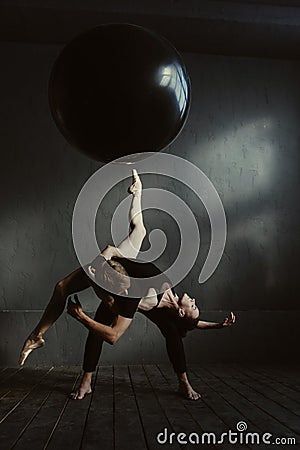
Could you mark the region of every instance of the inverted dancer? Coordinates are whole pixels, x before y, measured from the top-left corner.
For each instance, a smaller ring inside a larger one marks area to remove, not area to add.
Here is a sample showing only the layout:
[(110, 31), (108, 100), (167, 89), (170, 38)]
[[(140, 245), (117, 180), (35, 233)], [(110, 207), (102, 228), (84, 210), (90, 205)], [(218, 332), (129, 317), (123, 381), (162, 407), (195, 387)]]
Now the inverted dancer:
[[(108, 245), (88, 268), (90, 276), (88, 276), (82, 266), (58, 282), (55, 287), (51, 298), (38, 324), (30, 334), (26, 340), (23, 346), (20, 357), (20, 365), (23, 365), (28, 356), (32, 351), (45, 345), (43, 335), (61, 315), (65, 308), (67, 298), (71, 295), (91, 287), (93, 288), (97, 296), (108, 305), (114, 304), (114, 308), (118, 308), (119, 315), (116, 317), (116, 321), (112, 327), (107, 326), (100, 328), (104, 335), (104, 339), (112, 343), (118, 339), (127, 329), (136, 310), (140, 299), (133, 300), (125, 297), (117, 296), (113, 297), (108, 290), (101, 288), (96, 281), (99, 280), (101, 285), (109, 286), (111, 283), (112, 291), (125, 296), (130, 285), (128, 277), (124, 277), (127, 273), (123, 266), (114, 258), (119, 257), (136, 258), (146, 233), (141, 212), (141, 201), (142, 185), (136, 170), (133, 170), (133, 183), (128, 190), (132, 195), (131, 208), (130, 206), (129, 217), (131, 230), (128, 237), (122, 241), (118, 247)], [(126, 258), (122, 258), (124, 263)]]
[[(193, 389), (187, 375), (186, 358), (182, 338), (185, 337), (188, 330), (197, 329), (203, 330), (214, 329), (219, 329), (228, 327), (235, 322), (235, 315), (231, 312), (231, 318), (226, 318), (221, 322), (208, 322), (196, 319), (186, 320), (181, 320), (183, 312), (189, 309), (195, 311), (195, 301), (186, 294), (183, 295), (181, 299), (175, 295), (172, 289), (165, 286), (167, 288), (159, 302), (158, 302), (156, 293), (150, 291), (148, 296), (142, 298), (139, 303), (138, 307), (138, 311), (147, 317), (151, 322), (155, 323), (160, 330), (165, 339), (166, 347), (168, 356), (178, 380), (178, 392), (188, 399), (195, 400), (199, 399), (201, 395)], [(90, 331), (86, 342), (83, 363), (83, 375), (79, 387), (70, 396), (75, 400), (80, 400), (92, 392), (92, 377), (98, 364), (101, 353), (104, 340), (100, 333), (95, 332), (95, 328), (93, 322), (99, 322), (103, 324), (112, 324), (115, 316), (111, 310), (103, 301), (98, 308), (93, 321), (87, 318), (82, 310), (80, 303), (75, 293), (75, 303), (69, 301), (68, 308), (68, 313), (77, 320), (85, 325)]]
[[(234, 323), (234, 316), (221, 323), (212, 323), (199, 321), (199, 311), (194, 300), (186, 294), (179, 298), (169, 284), (167, 278), (158, 295), (155, 289), (145, 285), (145, 294), (142, 299), (130, 298), (128, 291), (130, 284), (126, 275), (146, 278), (162, 273), (153, 263), (138, 263), (135, 259), (140, 249), (146, 233), (141, 210), (141, 203), (142, 185), (137, 172), (133, 169), (133, 183), (129, 189), (132, 199), (129, 215), (131, 231), (129, 235), (118, 247), (108, 246), (101, 253), (88, 267), (90, 277), (86, 275), (84, 269), (80, 268), (56, 284), (52, 297), (40, 321), (25, 342), (21, 353), (20, 364), (23, 365), (29, 354), (35, 349), (45, 345), (43, 335), (63, 312), (67, 297), (76, 292), (92, 287), (98, 297), (102, 299), (94, 321), (85, 315), (78, 301), (75, 303), (68, 301), (68, 312), (87, 327), (90, 331), (87, 343), (87, 349), (92, 347), (92, 351), (87, 351), (85, 360), (87, 363), (84, 367), (85, 373), (84, 382), (90, 377), (99, 358), (103, 341), (113, 344), (119, 339), (129, 326), (138, 307), (151, 320), (158, 325), (166, 340), (167, 348), (170, 359), (177, 374), (181, 388), (190, 399), (200, 397), (191, 387), (187, 379), (185, 365), (185, 359), (181, 336), (185, 334), (188, 329), (196, 328), (219, 328)], [(98, 278), (101, 284), (104, 279), (114, 287), (113, 291), (118, 294), (111, 294), (109, 290), (101, 288), (96, 282)], [(107, 262), (110, 269), (107, 273)], [(79, 394), (74, 398), (82, 398)]]

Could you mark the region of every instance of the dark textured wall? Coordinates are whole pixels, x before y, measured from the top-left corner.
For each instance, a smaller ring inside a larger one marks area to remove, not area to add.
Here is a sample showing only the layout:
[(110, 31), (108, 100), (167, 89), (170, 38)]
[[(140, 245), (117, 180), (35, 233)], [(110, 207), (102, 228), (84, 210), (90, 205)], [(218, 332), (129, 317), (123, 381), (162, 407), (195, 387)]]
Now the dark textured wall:
[[(194, 268), (178, 288), (178, 292), (186, 291), (197, 298), (203, 312), (203, 320), (221, 320), (231, 309), (237, 313), (237, 324), (230, 329), (202, 332), (193, 330), (185, 340), (189, 361), (283, 359), (292, 357), (299, 335), (297, 327), (299, 319), (297, 287), (300, 219), (299, 202), (299, 123), (300, 115), (299, 62), (186, 54), (185, 59), (192, 82), (192, 107), (186, 127), (178, 139), (166, 151), (183, 157), (200, 167), (215, 185), (224, 204), (228, 222), (228, 238), (224, 255), (216, 272), (203, 286), (198, 285), (197, 278), (209, 247), (210, 231), (206, 212), (193, 193), (181, 184), (158, 176), (144, 176), (144, 185), (170, 189), (186, 201), (197, 217), (201, 232), (201, 252)], [(1, 248), (0, 365), (16, 364), (20, 347), (38, 319), (50, 296), (55, 282), (77, 267), (71, 236), (71, 220), (73, 205), (83, 184), (99, 166), (71, 148), (56, 129), (49, 112), (47, 100), (47, 80), (50, 69), (60, 48), (55, 46), (1, 43), (0, 95), (1, 201)], [(105, 346), (103, 362), (143, 362), (161, 361), (166, 358), (163, 340), (154, 326), (138, 313), (131, 328), (115, 347)], [(64, 314), (46, 335), (47, 346), (30, 357), (29, 364), (80, 364), (86, 330)], [(124, 182), (114, 188), (98, 215), (98, 239), (103, 246), (110, 241), (109, 226), (114, 207), (126, 196), (125, 189), (128, 183)], [(151, 213), (144, 213), (148, 231), (159, 226), (174, 238), (162, 260), (166, 264), (179, 242), (172, 219), (162, 212)], [(80, 296), (85, 309), (92, 313), (98, 301), (90, 289)]]

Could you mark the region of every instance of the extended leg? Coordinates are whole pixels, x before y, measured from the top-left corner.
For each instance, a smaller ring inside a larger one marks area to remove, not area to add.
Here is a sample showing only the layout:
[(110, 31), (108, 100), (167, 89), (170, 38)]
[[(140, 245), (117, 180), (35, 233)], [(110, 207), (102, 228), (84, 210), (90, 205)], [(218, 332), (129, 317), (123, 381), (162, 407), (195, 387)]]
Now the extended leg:
[(131, 230), (129, 236), (125, 239), (118, 245), (117, 249), (122, 256), (128, 258), (136, 258), (139, 252), (144, 238), (146, 234), (146, 230), (143, 221), (143, 216), (141, 207), (142, 185), (141, 181), (137, 172), (134, 168), (133, 171), (133, 184), (129, 187), (128, 191), (132, 194), (132, 200), (130, 209), (129, 214), (129, 218), (130, 226)]
[(37, 325), (25, 342), (20, 355), (20, 365), (23, 365), (29, 354), (35, 349), (44, 345), (43, 335), (59, 317), (64, 310), (66, 303), (67, 297), (72, 294), (83, 290), (91, 286), (92, 282), (81, 267), (56, 284), (51, 298), (44, 312), (42, 317)]
[[(71, 397), (76, 400), (76, 399), (81, 400), (87, 394), (91, 393), (91, 382), (93, 373), (95, 370), (99, 360), (103, 344), (103, 340), (90, 331), (86, 342), (83, 367), (84, 373), (82, 377), (80, 385), (76, 391), (71, 393)], [(98, 322), (106, 325), (110, 325), (112, 323), (115, 316), (112, 312), (106, 305), (103, 301), (98, 308), (94, 318), (94, 320)]]
[(168, 311), (164, 311), (161, 309), (153, 309), (149, 311), (139, 311), (150, 320), (157, 325), (164, 337), (165, 337), (166, 347), (169, 359), (178, 378), (178, 392), (187, 398), (193, 400), (197, 400), (202, 396), (194, 390), (190, 384), (187, 375), (186, 361), (184, 348), (181, 335), (177, 327)]

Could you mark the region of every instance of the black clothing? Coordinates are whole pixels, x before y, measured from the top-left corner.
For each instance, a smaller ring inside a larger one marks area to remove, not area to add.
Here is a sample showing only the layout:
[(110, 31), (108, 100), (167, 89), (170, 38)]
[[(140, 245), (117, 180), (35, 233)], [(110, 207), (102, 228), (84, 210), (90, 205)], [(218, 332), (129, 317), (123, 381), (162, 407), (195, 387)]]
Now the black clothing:
[(180, 373), (186, 372), (186, 361), (184, 347), (182, 339), (181, 333), (171, 315), (170, 311), (162, 308), (153, 308), (152, 310), (146, 311), (139, 311), (150, 320), (157, 325), (161, 332), (165, 338), (166, 343), (166, 347), (169, 359), (172, 365), (175, 372)]
[[(118, 262), (123, 266), (130, 277), (135, 278), (143, 278), (142, 295), (136, 296), (133, 295), (137, 292), (141, 293), (140, 284), (138, 289), (136, 280), (131, 280), (131, 284), (128, 290), (128, 295), (118, 295), (111, 293), (114, 299), (114, 304), (117, 309), (119, 315), (123, 317), (132, 319), (138, 307), (138, 305), (142, 297), (145, 296), (150, 288), (155, 288), (159, 292), (163, 283), (165, 282), (171, 285), (170, 281), (157, 266), (149, 262), (143, 262), (136, 259), (114, 257), (110, 259)], [(158, 286), (157, 287), (151, 278), (157, 275), (161, 275)], [(158, 294), (158, 301), (160, 301), (163, 293)], [(105, 258), (100, 254), (100, 260)]]
[[(166, 345), (168, 356), (175, 372), (180, 373), (186, 372), (186, 359), (181, 335), (169, 311), (161, 308), (154, 308), (149, 311), (138, 311), (141, 313), (158, 326), (166, 341)], [(103, 339), (90, 331), (86, 343), (84, 357), (83, 370), (86, 372), (91, 372), (95, 371), (101, 352), (103, 343)], [(103, 301), (101, 303), (96, 312), (94, 320), (105, 325), (111, 325), (115, 315)]]
[[(91, 372), (95, 371), (101, 352), (103, 343), (103, 339), (92, 332), (90, 330), (88, 336), (85, 347), (83, 366), (83, 370), (86, 372)], [(108, 326), (112, 324), (115, 315), (106, 304), (102, 301), (99, 306), (96, 312), (94, 319), (96, 322), (101, 323)]]
[[(167, 351), (169, 358), (176, 373), (181, 373), (186, 372), (186, 362), (183, 344), (181, 334), (176, 324), (169, 311), (165, 309), (157, 307), (163, 295), (163, 293), (157, 295), (158, 299), (157, 305), (149, 311), (138, 311), (156, 324), (165, 338)], [(161, 270), (152, 263), (146, 263), (133, 259), (114, 257), (112, 259), (118, 261), (125, 269), (130, 277), (139, 278), (144, 278), (143, 285), (144, 292), (143, 296), (146, 296), (149, 288), (154, 288), (159, 292), (163, 281), (171, 285), (170, 281), (164, 274), (161, 279), (159, 288), (153, 284), (153, 280), (147, 281), (147, 278), (162, 274)], [(103, 343), (103, 339), (90, 331), (86, 342), (83, 367), (84, 372), (93, 372), (96, 368), (101, 352)], [(112, 294), (117, 311), (120, 316), (128, 318), (133, 318), (141, 298), (130, 297), (131, 292), (134, 291), (134, 279), (128, 291), (128, 296)], [(111, 325), (116, 314), (102, 301), (96, 312), (94, 320), (105, 325)], [(100, 260), (104, 258), (100, 254)], [(175, 296), (173, 288), (172, 291)]]

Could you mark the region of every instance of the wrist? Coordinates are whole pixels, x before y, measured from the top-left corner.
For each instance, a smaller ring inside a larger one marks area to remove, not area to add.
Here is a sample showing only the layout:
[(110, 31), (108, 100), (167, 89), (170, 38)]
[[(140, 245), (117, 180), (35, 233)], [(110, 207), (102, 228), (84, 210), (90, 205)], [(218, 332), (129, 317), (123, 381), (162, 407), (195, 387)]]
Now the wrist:
[(85, 325), (87, 324), (89, 318), (88, 317), (82, 310), (79, 314), (78, 321), (79, 321)]

